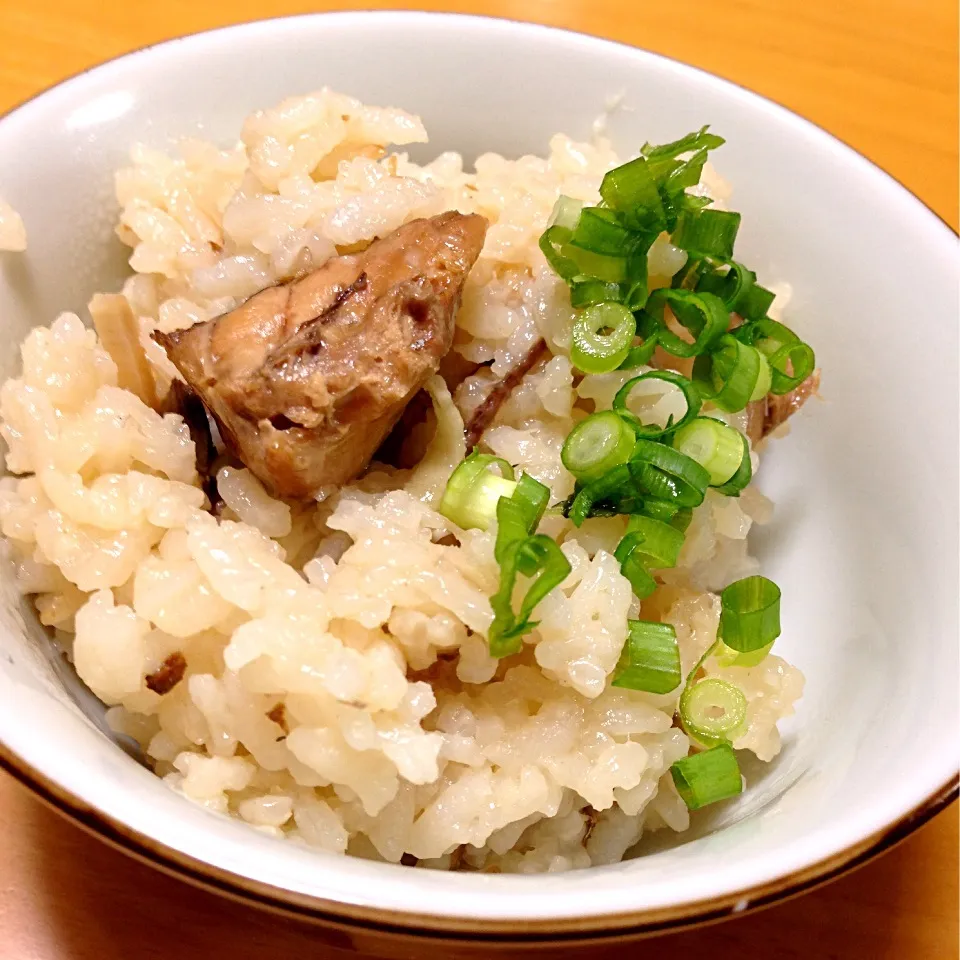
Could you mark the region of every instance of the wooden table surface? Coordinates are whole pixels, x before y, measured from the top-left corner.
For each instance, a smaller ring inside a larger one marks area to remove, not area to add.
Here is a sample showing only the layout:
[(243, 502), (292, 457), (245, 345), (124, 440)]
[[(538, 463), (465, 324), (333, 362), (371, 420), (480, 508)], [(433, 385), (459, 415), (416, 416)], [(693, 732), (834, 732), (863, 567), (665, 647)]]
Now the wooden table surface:
[[(421, 3), (362, 0), (357, 6), (444, 9), (534, 20), (623, 40), (690, 62), (767, 95), (827, 128), (890, 172), (957, 228), (958, 98), (957, 3), (953, 0), (662, 0), (429, 0)], [(5, 960), (127, 960), (236, 958), (334, 956), (334, 951), (318, 949), (310, 930), (199, 892), (127, 859), (56, 816), (6, 776), (0, 773), (0, 956)], [(901, 846), (853, 874), (794, 901), (711, 928), (669, 936), (663, 943), (676, 956), (791, 958), (896, 958), (900, 960), (948, 960), (958, 957), (958, 810), (955, 804)], [(71, 74), (136, 47), (186, 33), (264, 16), (341, 7), (338, 3), (271, 0), (0, 0), (0, 112)], [(149, 935), (159, 918), (176, 936), (176, 950)]]

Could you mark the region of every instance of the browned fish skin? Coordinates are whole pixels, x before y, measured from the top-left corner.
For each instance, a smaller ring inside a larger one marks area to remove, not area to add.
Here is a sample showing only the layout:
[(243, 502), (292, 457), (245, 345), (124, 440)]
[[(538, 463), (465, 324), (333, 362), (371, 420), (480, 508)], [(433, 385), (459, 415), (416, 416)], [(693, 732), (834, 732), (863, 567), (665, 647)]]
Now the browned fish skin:
[(466, 444), (468, 452), (472, 451), (480, 441), (484, 432), (494, 420), (501, 407), (526, 376), (548, 352), (545, 341), (540, 337), (512, 369), (502, 378), (496, 381), (473, 413), (465, 427)]
[(346, 483), (363, 470), (408, 403), (441, 362), (453, 342), (454, 318), (464, 281), (483, 245), (487, 224), (483, 217), (452, 212), (408, 223), (359, 254), (337, 257), (302, 279), (263, 290), (230, 313), (182, 331), (153, 334), (217, 420), (225, 443), (278, 496), (307, 499), (324, 486)]
[(820, 370), (814, 370), (807, 378), (791, 391), (782, 395), (769, 394), (760, 400), (751, 402), (747, 407), (747, 434), (753, 444), (757, 443), (787, 421), (813, 395), (817, 393), (820, 383)]
[(182, 653), (178, 651), (169, 655), (155, 672), (145, 676), (145, 684), (151, 691), (164, 695), (174, 688), (183, 678), (186, 670), (187, 663)]

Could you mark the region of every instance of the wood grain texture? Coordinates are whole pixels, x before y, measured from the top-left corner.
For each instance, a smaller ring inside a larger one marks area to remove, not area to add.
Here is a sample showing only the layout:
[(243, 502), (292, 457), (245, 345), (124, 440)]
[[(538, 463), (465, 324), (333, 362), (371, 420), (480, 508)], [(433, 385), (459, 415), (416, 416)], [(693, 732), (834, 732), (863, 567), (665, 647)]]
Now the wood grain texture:
[[(907, 185), (956, 229), (958, 222), (958, 10), (954, 0), (691, 0), (682, 3), (610, 0), (420, 0), (419, 7), (529, 19), (622, 40), (690, 62), (779, 101), (839, 136)], [(208, 960), (212, 958), (339, 957), (347, 954), (319, 947), (311, 930), (197, 891), (120, 855), (53, 814), (6, 775), (0, 774), (0, 956), (7, 960)], [(655, 946), (677, 956), (710, 956), (714, 960), (748, 956), (786, 960), (866, 958), (906, 960), (955, 960), (958, 956), (958, 812), (956, 804), (898, 848), (851, 875), (797, 900), (719, 926), (665, 937)], [(178, 35), (257, 17), (347, 6), (322, 0), (99, 0), (0, 0), (0, 112), (67, 76), (126, 51)], [(361, 7), (411, 7), (409, 0), (363, 0)], [(590, 951), (592, 958), (623, 957), (623, 948)]]

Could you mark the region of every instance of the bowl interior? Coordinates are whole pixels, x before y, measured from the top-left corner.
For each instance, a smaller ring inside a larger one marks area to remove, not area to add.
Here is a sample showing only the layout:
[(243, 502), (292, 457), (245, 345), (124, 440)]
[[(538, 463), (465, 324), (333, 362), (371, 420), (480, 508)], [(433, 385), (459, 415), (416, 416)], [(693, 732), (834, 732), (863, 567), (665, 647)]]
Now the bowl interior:
[(610, 95), (624, 95), (607, 129), (624, 157), (648, 140), (668, 140), (709, 122), (728, 141), (713, 162), (735, 186), (731, 206), (744, 214), (738, 252), (766, 280), (789, 280), (795, 291), (787, 319), (816, 346), (824, 394), (765, 457), (759, 485), (776, 503), (775, 519), (753, 541), (765, 569), (784, 589), (782, 654), (807, 674), (806, 692), (778, 760), (763, 769), (748, 767), (746, 795), (650, 855), (611, 867), (538, 878), (438, 874), (316, 854), (272, 841), (185, 803), (109, 741), (99, 728), (102, 710), (61, 664), (6, 578), (0, 612), (0, 745), (79, 802), (168, 849), (309, 903), (315, 897), (358, 911), (480, 920), (602, 923), (611, 914), (679, 908), (770, 882), (830, 857), (896, 822), (946, 783), (957, 770), (957, 419), (957, 280), (955, 238), (936, 218), (884, 174), (809, 124), (727, 83), (647, 53), (567, 33), (506, 22), (432, 15), (356, 13), (277, 21), (220, 31), (149, 49), (79, 76), (0, 121), (0, 192), (25, 216), (29, 252), (0, 259), (4, 378), (19, 369), (16, 345), (28, 329), (67, 309), (80, 311), (93, 291), (117, 287), (124, 273), (124, 249), (113, 237), (112, 173), (135, 140), (163, 147), (173, 136), (194, 134), (230, 144), (249, 111), (326, 84), (370, 102), (388, 102), (421, 114), (433, 140), (420, 156), (454, 148), (470, 159), (482, 152), (543, 153), (554, 131), (586, 139)]

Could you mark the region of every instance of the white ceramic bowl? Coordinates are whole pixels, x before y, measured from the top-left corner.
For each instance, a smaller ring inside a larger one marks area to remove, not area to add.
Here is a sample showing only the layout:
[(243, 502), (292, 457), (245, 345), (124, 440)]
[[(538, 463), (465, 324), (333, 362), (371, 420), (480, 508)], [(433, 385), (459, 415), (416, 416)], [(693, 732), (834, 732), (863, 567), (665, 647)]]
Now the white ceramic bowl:
[(796, 290), (789, 320), (816, 346), (825, 395), (764, 461), (759, 483), (777, 502), (776, 519), (755, 542), (765, 568), (785, 588), (783, 653), (807, 673), (807, 690), (781, 756), (765, 772), (752, 771), (745, 796), (649, 856), (610, 867), (537, 877), (437, 873), (320, 854), (271, 840), (184, 802), (109, 740), (100, 726), (101, 709), (60, 664), (27, 607), (5, 586), (0, 624), (0, 760), (39, 793), (113, 841), (191, 879), (339, 925), (341, 934), (364, 946), (375, 928), (527, 940), (596, 936), (659, 928), (742, 910), (825, 879), (906, 832), (953, 796), (957, 770), (957, 244), (950, 230), (891, 178), (822, 131), (768, 101), (704, 73), (635, 49), (556, 30), (501, 21), (414, 13), (346, 13), (251, 24), (163, 44), (108, 63), (39, 96), (0, 121), (0, 192), (23, 213), (30, 236), (29, 253), (0, 262), (4, 378), (18, 366), (16, 345), (30, 326), (83, 306), (91, 292), (116, 285), (123, 271), (122, 249), (111, 233), (115, 212), (111, 175), (135, 139), (159, 145), (182, 133), (231, 140), (248, 111), (326, 84), (372, 102), (390, 102), (421, 114), (433, 138), (429, 150), (543, 152), (555, 130), (584, 138), (610, 94), (625, 93), (608, 129), (622, 155), (708, 123), (729, 140), (715, 162), (735, 186), (735, 208), (742, 211), (741, 254), (766, 278), (788, 278)]

